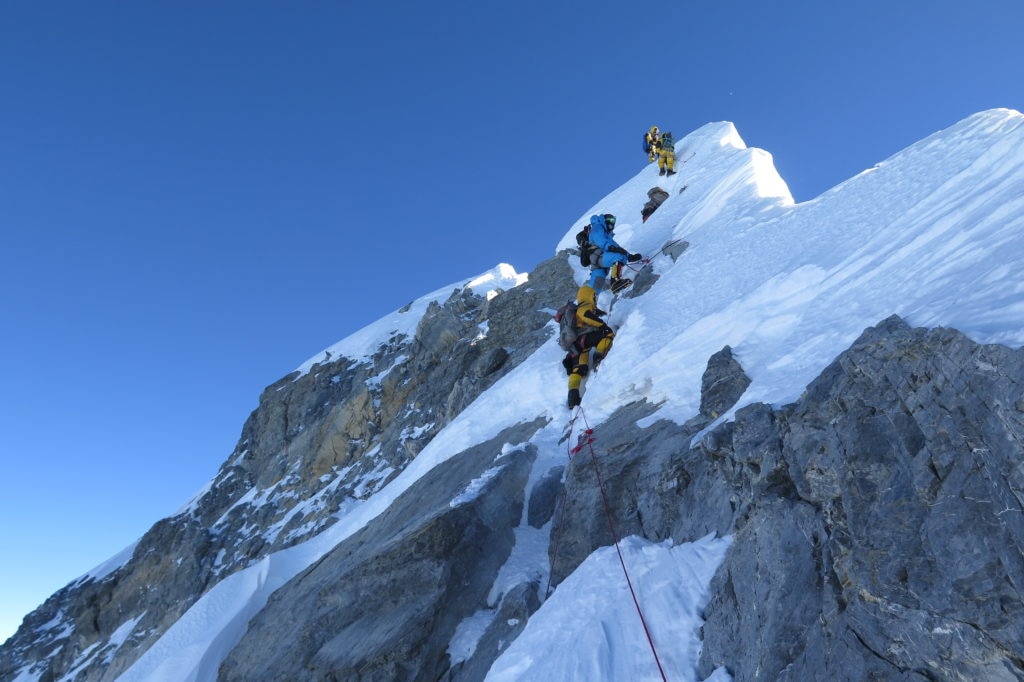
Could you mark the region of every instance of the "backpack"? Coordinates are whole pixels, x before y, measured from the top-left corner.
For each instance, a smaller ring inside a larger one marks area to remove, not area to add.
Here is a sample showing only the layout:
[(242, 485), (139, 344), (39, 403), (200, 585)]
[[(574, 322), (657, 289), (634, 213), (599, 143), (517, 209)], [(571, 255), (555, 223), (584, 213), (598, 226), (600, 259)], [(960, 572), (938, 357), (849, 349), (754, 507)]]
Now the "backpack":
[(662, 134), (661, 140), (661, 144), (662, 148), (674, 148), (674, 140), (673, 136), (671, 132), (667, 132)]
[(576, 321), (576, 316), (578, 305), (575, 300), (570, 300), (557, 311), (554, 317), (559, 324), (559, 344), (562, 349), (568, 351), (572, 350), (573, 346), (579, 335), (579, 331)]
[(582, 267), (591, 267), (597, 264), (602, 254), (601, 249), (591, 242), (589, 238), (590, 225), (586, 225), (576, 236), (576, 240), (579, 247), (579, 252), (580, 262)]
[(649, 199), (659, 205), (665, 201), (670, 196), (669, 193), (659, 186), (656, 186), (647, 191), (647, 195)]

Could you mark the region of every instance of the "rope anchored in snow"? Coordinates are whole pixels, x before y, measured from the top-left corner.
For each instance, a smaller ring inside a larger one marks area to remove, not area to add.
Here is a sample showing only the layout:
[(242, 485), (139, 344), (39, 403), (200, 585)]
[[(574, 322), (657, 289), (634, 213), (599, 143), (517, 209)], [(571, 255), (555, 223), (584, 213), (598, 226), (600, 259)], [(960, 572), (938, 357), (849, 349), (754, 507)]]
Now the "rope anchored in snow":
[[(643, 270), (652, 263), (654, 256), (650, 257), (645, 257), (640, 260), (638, 265), (635, 263), (625, 263), (624, 266), (629, 269), (637, 273)], [(669, 249), (685, 241), (683, 238), (676, 238), (665, 243), (658, 251), (656, 255), (663, 255), (667, 253)]]

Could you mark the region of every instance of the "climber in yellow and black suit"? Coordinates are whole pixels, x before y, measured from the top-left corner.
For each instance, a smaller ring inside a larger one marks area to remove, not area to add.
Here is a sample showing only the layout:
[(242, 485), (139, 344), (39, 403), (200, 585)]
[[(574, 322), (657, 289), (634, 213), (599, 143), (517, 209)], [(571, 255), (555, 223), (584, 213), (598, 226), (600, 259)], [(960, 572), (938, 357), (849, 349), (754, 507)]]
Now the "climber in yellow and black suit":
[[(596, 369), (612, 347), (614, 332), (600, 317), (606, 313), (596, 307), (596, 291), (588, 285), (584, 285), (579, 288), (577, 295), (578, 308), (576, 314), (576, 322), (579, 333), (572, 349), (568, 351), (563, 361), (563, 365), (568, 373), (568, 407), (571, 409), (581, 404), (580, 389), (583, 379), (589, 372), (591, 366)], [(591, 354), (593, 350), (593, 360), (591, 365)]]
[(665, 175), (670, 176), (676, 174), (674, 168), (675, 156), (674, 149), (675, 143), (671, 132), (662, 133), (657, 145), (657, 149), (659, 170), (659, 175)]
[(658, 152), (657, 147), (660, 139), (659, 134), (659, 130), (657, 126), (652, 126), (644, 136), (644, 151), (648, 154), (649, 162), (654, 162), (658, 157)]

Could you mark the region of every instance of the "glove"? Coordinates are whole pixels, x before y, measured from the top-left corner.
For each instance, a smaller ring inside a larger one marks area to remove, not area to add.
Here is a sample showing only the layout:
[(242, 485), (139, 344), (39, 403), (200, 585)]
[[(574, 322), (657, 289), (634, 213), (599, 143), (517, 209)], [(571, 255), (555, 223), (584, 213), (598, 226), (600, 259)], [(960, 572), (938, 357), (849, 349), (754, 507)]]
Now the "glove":
[(619, 246), (615, 245), (610, 245), (606, 250), (610, 252), (622, 255), (628, 255), (628, 252), (623, 248)]
[(630, 262), (636, 262), (642, 260), (642, 255), (639, 253), (628, 254), (627, 261)]

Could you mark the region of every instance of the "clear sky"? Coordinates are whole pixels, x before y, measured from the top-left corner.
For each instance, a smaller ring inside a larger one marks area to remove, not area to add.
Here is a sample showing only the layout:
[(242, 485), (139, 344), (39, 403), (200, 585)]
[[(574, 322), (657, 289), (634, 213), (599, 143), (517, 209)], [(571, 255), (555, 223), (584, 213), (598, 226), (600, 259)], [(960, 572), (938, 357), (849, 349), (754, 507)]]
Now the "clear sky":
[[(288, 2), (130, 2), (48, 3), (8, 0), (0, 4), (0, 366), (6, 389), (0, 399), (0, 549), (0, 639), (46, 596), (129, 544), (160, 518), (173, 513), (211, 477), (232, 448), (262, 389), (325, 347), (426, 292), (507, 261), (524, 272), (552, 254), (556, 243), (582, 212), (645, 165), (640, 136), (652, 123), (682, 136), (710, 121), (732, 120), (748, 145), (767, 149), (798, 202), (808, 199), (924, 137), (977, 111), (995, 107), (1024, 108), (1020, 47), (1024, 5), (1017, 0), (826, 3), (814, 0), (683, 2)], [(406, 278), (374, 277), (401, 262)]]

